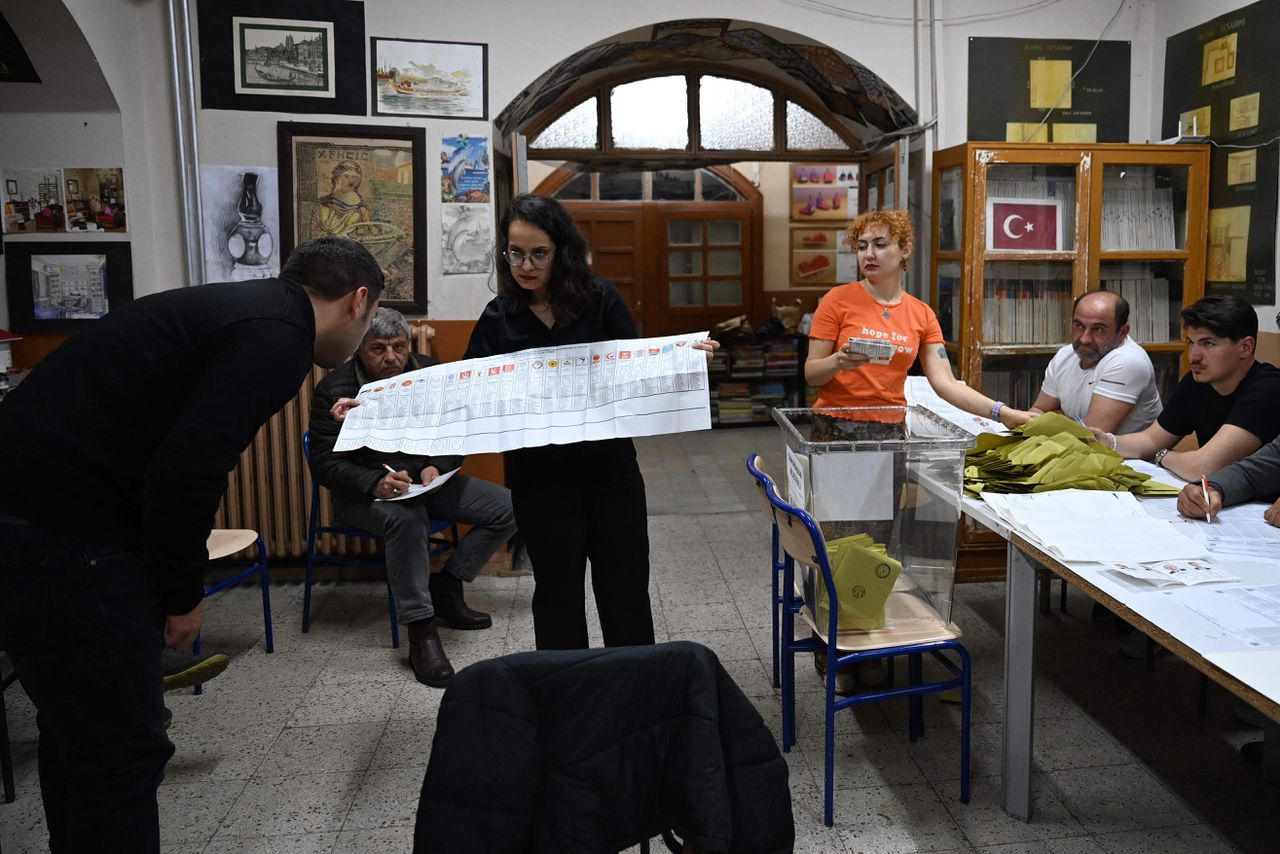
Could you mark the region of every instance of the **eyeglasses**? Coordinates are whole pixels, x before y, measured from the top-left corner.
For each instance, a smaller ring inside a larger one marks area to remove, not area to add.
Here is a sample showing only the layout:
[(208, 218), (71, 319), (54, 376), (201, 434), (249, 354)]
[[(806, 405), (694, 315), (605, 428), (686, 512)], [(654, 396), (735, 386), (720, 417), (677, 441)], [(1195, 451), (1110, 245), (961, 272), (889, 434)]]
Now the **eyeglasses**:
[(554, 254), (553, 250), (541, 247), (536, 249), (530, 254), (518, 248), (512, 247), (502, 253), (512, 268), (522, 267), (526, 259), (530, 261), (535, 269), (540, 270), (545, 269), (552, 259)]

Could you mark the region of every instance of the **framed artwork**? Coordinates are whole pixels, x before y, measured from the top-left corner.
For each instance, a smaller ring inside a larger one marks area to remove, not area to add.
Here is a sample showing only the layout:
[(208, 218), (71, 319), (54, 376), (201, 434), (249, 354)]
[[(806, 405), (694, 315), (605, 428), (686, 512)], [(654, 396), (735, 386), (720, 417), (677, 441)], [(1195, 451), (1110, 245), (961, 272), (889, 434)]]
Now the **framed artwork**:
[(280, 268), (280, 231), (278, 173), (275, 167), (250, 167), (219, 165), (201, 165), (200, 170), (201, 199), (204, 247), (204, 282), (224, 282), (266, 278), (278, 275)]
[(855, 281), (858, 277), (857, 254), (849, 243), (846, 230), (841, 223), (841, 227), (821, 228), (792, 228), (790, 246), (790, 282), (792, 287), (813, 287)]
[(849, 220), (856, 216), (860, 168), (857, 164), (792, 163), (790, 167), (791, 189), (791, 221), (798, 223), (841, 221)]
[(459, 204), (449, 204), (441, 207), (442, 263), (444, 274), (486, 273), (492, 270), (494, 242), (491, 205)]
[(406, 116), (487, 120), (487, 44), (395, 39), (371, 37), (370, 44), (372, 114), (387, 116)]
[(64, 168), (63, 175), (67, 191), (66, 208), (66, 232), (127, 232), (128, 216), (126, 209), (122, 167), (90, 168)]
[(363, 79), (364, 57), (364, 4), (353, 0), (200, 0), (198, 8), (202, 108), (258, 111), (366, 115), (367, 105)]
[(10, 241), (5, 254), (7, 291), (10, 326), (16, 332), (59, 332), (75, 330), (133, 299), (130, 244), (122, 241), (80, 242)]
[(2, 229), (6, 233), (60, 232), (65, 228), (65, 208), (63, 196), (63, 178), (61, 170), (56, 168), (21, 168), (4, 170), (6, 195), (3, 201)]
[(280, 258), (285, 258), (295, 245), (315, 237), (339, 235), (350, 237), (366, 245), (387, 275), (382, 303), (411, 315), (427, 313), (427, 270), (425, 244), (425, 130), (421, 128), (294, 123), (278, 123)]
[(491, 201), (490, 160), (487, 137), (460, 134), (443, 137), (440, 155), (441, 171), (441, 203), (487, 203)]

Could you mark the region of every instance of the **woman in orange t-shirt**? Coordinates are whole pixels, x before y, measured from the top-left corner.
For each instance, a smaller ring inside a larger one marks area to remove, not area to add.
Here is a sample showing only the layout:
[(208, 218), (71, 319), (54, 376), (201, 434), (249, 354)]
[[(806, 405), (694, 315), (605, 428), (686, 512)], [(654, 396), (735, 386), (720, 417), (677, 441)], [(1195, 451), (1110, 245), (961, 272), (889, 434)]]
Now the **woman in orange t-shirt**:
[[(902, 289), (902, 274), (914, 243), (909, 216), (903, 211), (869, 211), (857, 217), (847, 231), (856, 250), (863, 279), (833, 288), (820, 302), (812, 322), (804, 376), (809, 384), (820, 388), (815, 408), (905, 406), (904, 386), (908, 370), (917, 357), (933, 390), (951, 405), (1013, 427), (1030, 419), (1031, 415), (991, 399), (955, 379), (935, 313), (928, 305)], [(868, 355), (850, 350), (849, 338), (886, 342), (894, 348), (888, 364), (873, 363)]]

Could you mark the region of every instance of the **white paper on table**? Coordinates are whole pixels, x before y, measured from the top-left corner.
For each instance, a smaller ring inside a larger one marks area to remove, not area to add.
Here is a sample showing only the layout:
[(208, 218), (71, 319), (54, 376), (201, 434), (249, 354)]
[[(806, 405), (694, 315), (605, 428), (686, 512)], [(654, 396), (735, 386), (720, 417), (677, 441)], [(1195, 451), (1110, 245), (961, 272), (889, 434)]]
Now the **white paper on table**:
[(1207, 561), (1197, 560), (1176, 560), (1172, 561), (1158, 561), (1145, 564), (1116, 563), (1106, 567), (1131, 577), (1146, 581), (1157, 586), (1191, 586), (1206, 583), (1232, 581), (1239, 581), (1238, 577), (1214, 566)]
[(1188, 482), (1183, 480), (1171, 472), (1148, 461), (1136, 459), (1130, 459), (1124, 461), (1127, 466), (1140, 473), (1150, 475), (1152, 480), (1180, 489)]
[(1051, 521), (1070, 519), (1082, 524), (1089, 520), (1121, 517), (1132, 518), (1146, 518), (1147, 514), (1143, 507), (1131, 493), (1073, 489), (1021, 494), (983, 493), (982, 498), (1001, 519), (1015, 527), (1030, 529), (1032, 522), (1043, 520)]
[(1255, 649), (1280, 649), (1280, 585), (1233, 587), (1179, 591), (1174, 601), (1222, 630), (1224, 635)]
[(1208, 549), (1177, 531), (1176, 523), (1144, 517), (1092, 518), (1084, 522), (1078, 519), (1066, 517), (1053, 519), (1037, 518), (1027, 527), (1045, 549), (1064, 561), (1091, 563), (1140, 563), (1179, 559), (1204, 558), (1208, 556)]
[(365, 384), (356, 396), (361, 404), (347, 413), (334, 450), (347, 451), (362, 447), (421, 455), (488, 453), (552, 444), (710, 429), (710, 410), (705, 352), (691, 346), (707, 336), (703, 332), (644, 339), (617, 340), (540, 348), (434, 366)]
[(375, 501), (400, 501), (437, 490), (456, 474), (460, 469), (455, 469), (439, 475), (428, 484), (411, 484), (404, 493), (385, 499), (375, 499)]

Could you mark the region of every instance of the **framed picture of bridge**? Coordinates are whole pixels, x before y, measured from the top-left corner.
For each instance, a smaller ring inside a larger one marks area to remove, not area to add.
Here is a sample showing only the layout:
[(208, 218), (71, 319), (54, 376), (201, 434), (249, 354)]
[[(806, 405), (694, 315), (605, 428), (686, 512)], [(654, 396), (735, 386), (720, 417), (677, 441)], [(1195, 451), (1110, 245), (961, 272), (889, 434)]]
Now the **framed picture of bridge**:
[(350, 0), (204, 0), (198, 4), (202, 108), (213, 109), (365, 115), (368, 107), (364, 86), (364, 4)]
[(370, 40), (371, 86), (371, 104), (373, 115), (487, 120), (487, 44), (379, 38), (373, 36)]

